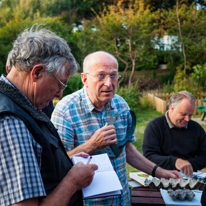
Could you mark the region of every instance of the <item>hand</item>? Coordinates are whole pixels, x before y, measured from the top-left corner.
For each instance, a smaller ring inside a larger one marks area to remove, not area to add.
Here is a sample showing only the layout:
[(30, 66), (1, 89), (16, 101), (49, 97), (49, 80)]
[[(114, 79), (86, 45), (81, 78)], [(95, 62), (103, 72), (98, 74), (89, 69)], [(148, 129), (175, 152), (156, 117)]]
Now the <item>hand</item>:
[(95, 164), (88, 164), (84, 165), (82, 162), (78, 162), (80, 163), (75, 164), (67, 174), (67, 176), (69, 176), (71, 180), (71, 184), (73, 184), (75, 186), (76, 190), (79, 190), (86, 187), (90, 185), (93, 179), (94, 171), (98, 169), (98, 166)]
[(102, 149), (117, 142), (116, 134), (116, 130), (114, 125), (108, 125), (108, 123), (105, 123), (107, 124), (103, 127), (97, 130), (88, 141), (95, 147), (95, 151), (98, 150)]
[(193, 175), (193, 168), (189, 161), (181, 159), (182, 158), (178, 158), (175, 163), (175, 167), (183, 173), (188, 176), (189, 174), (191, 178)]
[(89, 154), (88, 154), (84, 152), (80, 152), (80, 153), (75, 154), (69, 158), (72, 159), (73, 157), (74, 156), (86, 158), (89, 157)]
[(158, 167), (155, 173), (155, 176), (158, 178), (163, 178), (167, 179), (171, 178), (176, 179), (183, 179), (182, 177), (177, 170), (166, 170), (159, 167)]

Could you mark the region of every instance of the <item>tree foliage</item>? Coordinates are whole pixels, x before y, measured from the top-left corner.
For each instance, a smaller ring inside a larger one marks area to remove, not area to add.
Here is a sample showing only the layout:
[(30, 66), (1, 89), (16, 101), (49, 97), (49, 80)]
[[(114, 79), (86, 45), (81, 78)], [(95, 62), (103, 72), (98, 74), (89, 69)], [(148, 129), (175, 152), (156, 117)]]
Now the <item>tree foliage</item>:
[(128, 87), (130, 86), (133, 73), (134, 73), (137, 62), (140, 64), (147, 61), (147, 62), (154, 63), (153, 60), (154, 59), (151, 52), (151, 40), (154, 36), (153, 31), (155, 24), (151, 24), (152, 20), (156, 17), (151, 13), (149, 9), (145, 9), (143, 4), (141, 0), (136, 0), (134, 5), (133, 3), (128, 5), (128, 8), (124, 8), (123, 1), (119, 1), (117, 5), (113, 5), (105, 8), (100, 14), (96, 14), (96, 18), (92, 22), (95, 29), (93, 35), (101, 41), (102, 48), (107, 51), (114, 54), (119, 60), (125, 64), (125, 68), (124, 70), (123, 77), (120, 82), (124, 79), (126, 73), (131, 64), (131, 71), (129, 80)]
[(192, 79), (197, 83), (198, 89), (199, 87), (201, 91), (205, 91), (206, 89), (206, 64), (202, 65), (204, 66), (198, 65), (194, 66), (193, 69), (194, 70), (192, 74), (191, 75)]
[[(167, 11), (167, 10), (171, 9), (176, 5), (176, 1), (174, 0), (144, 0), (144, 4), (148, 6), (149, 6), (149, 8), (153, 11), (157, 11), (158, 9), (162, 10), (162, 9)], [(189, 0), (187, 1), (186, 2), (187, 6), (190, 6), (193, 2), (194, 4), (194, 0)], [(198, 0), (197, 3), (199, 2)]]
[[(164, 77), (164, 82), (171, 81), (175, 73), (175, 84), (178, 89), (181, 84), (184, 88), (189, 74), (195, 72), (193, 65), (198, 65), (203, 66), (206, 61), (206, 18), (205, 1), (199, 0), (184, 0), (180, 1), (162, 0), (105, 0), (103, 3), (99, 0), (4, 0), (0, 2), (0, 73), (5, 73), (5, 65), (8, 53), (12, 47), (12, 43), (20, 32), (36, 23), (43, 23), (46, 28), (50, 29), (62, 37), (68, 42), (77, 61), (81, 64), (85, 56), (90, 53), (99, 50), (104, 50), (116, 56), (119, 61), (120, 71), (123, 71), (123, 77), (119, 83), (120, 83), (129, 76), (128, 86), (130, 86), (132, 78), (133, 72), (137, 70), (155, 69), (159, 62), (167, 63), (167, 67), (171, 70), (170, 74)], [(161, 51), (154, 49), (156, 45), (160, 44), (160, 39), (166, 35), (177, 37), (177, 41), (172, 44), (170, 51)], [(73, 28), (80, 25), (76, 32)], [(196, 9), (199, 4), (201, 9)], [(83, 28), (81, 26), (83, 21)]]

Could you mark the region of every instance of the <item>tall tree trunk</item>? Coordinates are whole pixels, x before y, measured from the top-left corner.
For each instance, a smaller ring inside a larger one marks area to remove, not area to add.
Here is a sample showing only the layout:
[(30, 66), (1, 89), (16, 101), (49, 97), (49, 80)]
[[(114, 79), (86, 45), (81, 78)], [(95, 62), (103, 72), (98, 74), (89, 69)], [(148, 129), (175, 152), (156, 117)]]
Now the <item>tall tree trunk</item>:
[(120, 61), (122, 61), (125, 65), (125, 67), (122, 78), (118, 81), (118, 86), (122, 83), (125, 77), (127, 71), (129, 67), (129, 63), (120, 57), (119, 52), (117, 45), (117, 38), (115, 38), (114, 41), (114, 43), (116, 51), (116, 55)]
[(181, 43), (182, 46), (181, 46), (183, 54), (184, 60), (184, 71), (186, 75), (186, 58), (185, 49), (185, 45), (182, 37), (181, 28), (180, 20), (179, 15), (179, 1), (177, 0), (176, 3), (176, 13), (178, 22), (178, 26), (179, 32)]
[(128, 87), (128, 89), (131, 85), (132, 76), (133, 76), (135, 68), (135, 59), (132, 59), (132, 70), (129, 78)]
[(122, 78), (118, 81), (118, 86), (122, 83), (125, 77), (127, 71), (129, 67), (129, 63), (127, 62), (123, 62), (125, 63), (125, 67)]

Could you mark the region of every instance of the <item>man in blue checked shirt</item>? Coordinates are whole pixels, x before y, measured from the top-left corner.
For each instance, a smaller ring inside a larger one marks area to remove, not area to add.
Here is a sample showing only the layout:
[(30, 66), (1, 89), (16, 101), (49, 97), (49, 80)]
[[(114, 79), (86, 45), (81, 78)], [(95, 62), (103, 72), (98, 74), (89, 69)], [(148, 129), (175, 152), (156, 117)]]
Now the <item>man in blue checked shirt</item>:
[(108, 153), (112, 164), (121, 182), (123, 189), (121, 196), (117, 196), (87, 200), (83, 203), (87, 206), (95, 205), (104, 206), (109, 206), (113, 205), (117, 206), (122, 205), (126, 206), (130, 205), (130, 199), (127, 176), (126, 169), (126, 162), (136, 168), (149, 174), (152, 174), (157, 177), (172, 178), (182, 178), (177, 171), (173, 171), (165, 170), (157, 166), (141, 155), (132, 144), (135, 140), (134, 134), (129, 140), (120, 155), (116, 157), (109, 146), (115, 143), (120, 142), (125, 138), (127, 132), (131, 126), (131, 117), (129, 112), (122, 113), (116, 120), (114, 125), (108, 125), (110, 118), (119, 111), (130, 108), (129, 107), (123, 98), (115, 94), (119, 76), (118, 71), (118, 63), (114, 56), (108, 53), (102, 51), (98, 51), (88, 55), (83, 62), (83, 72), (81, 77), (84, 87), (80, 90), (63, 98), (56, 106), (51, 119), (57, 129), (69, 157), (80, 152), (84, 152), (91, 154)]
[(41, 110), (55, 97), (60, 98), (65, 88), (70, 75), (77, 71), (77, 64), (65, 40), (50, 31), (33, 27), (20, 34), (14, 43), (12, 49), (9, 53), (6, 66), (8, 74), (7, 76), (3, 75), (0, 78), (0, 205), (5, 206), (9, 205), (16, 206), (39, 206), (43, 205), (52, 206), (82, 206), (83, 204), (81, 188), (88, 186), (91, 182), (95, 171), (98, 165), (92, 164), (85, 165), (82, 163), (73, 165), (64, 148), (57, 132), (50, 120)]

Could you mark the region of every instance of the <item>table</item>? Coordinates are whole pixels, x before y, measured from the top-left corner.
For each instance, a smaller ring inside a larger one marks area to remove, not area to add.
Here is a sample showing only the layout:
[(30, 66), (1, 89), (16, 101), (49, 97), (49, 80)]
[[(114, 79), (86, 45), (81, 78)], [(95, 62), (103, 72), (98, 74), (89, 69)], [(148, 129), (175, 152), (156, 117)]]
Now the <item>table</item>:
[(148, 187), (140, 187), (136, 188), (130, 188), (131, 196), (131, 205), (134, 206), (144, 206), (148, 205), (153, 206), (151, 205), (161, 206), (165, 206), (165, 204), (160, 192), (160, 190), (152, 189)]

